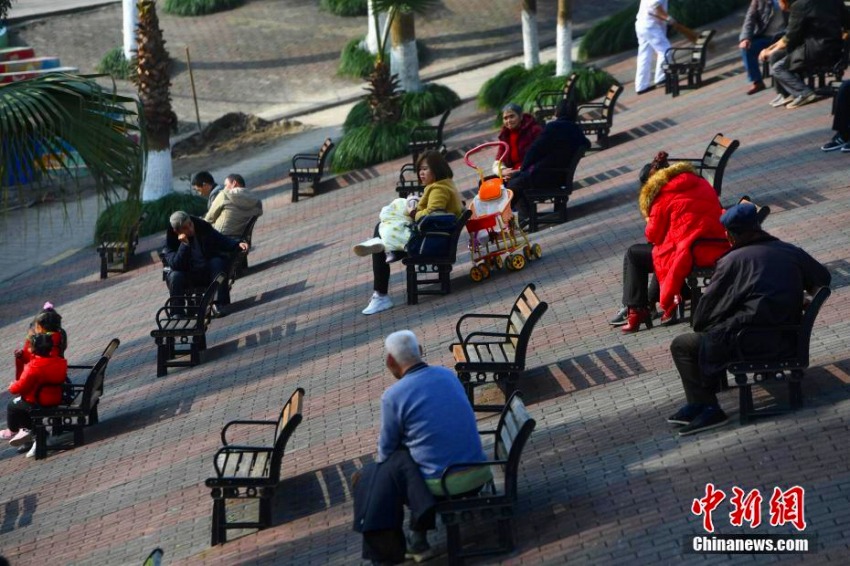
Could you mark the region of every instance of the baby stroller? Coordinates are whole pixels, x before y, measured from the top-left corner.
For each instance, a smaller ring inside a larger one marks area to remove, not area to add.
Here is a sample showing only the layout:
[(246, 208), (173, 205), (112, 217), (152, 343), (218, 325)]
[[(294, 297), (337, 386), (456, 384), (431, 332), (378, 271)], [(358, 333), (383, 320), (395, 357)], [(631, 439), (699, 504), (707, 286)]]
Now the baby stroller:
[[(473, 263), (469, 276), (477, 282), (487, 278), (493, 270), (505, 267), (509, 270), (522, 270), (527, 262), (542, 257), (542, 247), (538, 244), (531, 244), (512, 211), (510, 205), (513, 196), (512, 191), (504, 187), (501, 172), (501, 161), (508, 149), (508, 145), (503, 141), (482, 144), (468, 151), (464, 159), (466, 165), (476, 170), (479, 175), (479, 190), (471, 206), (472, 215), (466, 225), (469, 236), (469, 247)], [(498, 147), (496, 171), (498, 175), (485, 177), (482, 169), (470, 160), (471, 156), (488, 147)]]

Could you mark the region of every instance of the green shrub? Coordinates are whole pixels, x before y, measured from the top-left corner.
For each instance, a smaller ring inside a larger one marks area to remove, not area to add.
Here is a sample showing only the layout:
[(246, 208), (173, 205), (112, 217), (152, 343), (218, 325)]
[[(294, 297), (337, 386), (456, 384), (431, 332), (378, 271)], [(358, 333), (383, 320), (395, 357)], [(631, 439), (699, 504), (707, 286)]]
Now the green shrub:
[[(490, 110), (500, 111), (510, 101), (522, 106), (525, 111), (530, 112), (534, 109), (537, 95), (544, 90), (562, 90), (565, 77), (555, 77), (555, 64), (551, 62), (540, 65), (529, 71), (519, 66), (510, 67), (484, 83), (478, 95), (479, 104)], [(616, 80), (607, 72), (594, 67), (575, 63), (573, 69), (578, 74), (575, 86), (576, 103), (581, 104), (602, 96)], [(501, 125), (501, 118), (497, 114), (496, 125)], [(505, 97), (499, 100), (496, 94), (500, 94)], [(509, 83), (511, 88), (505, 88)], [(482, 101), (487, 101), (485, 106)]]
[(427, 83), (422, 91), (417, 93), (403, 93), (401, 100), (402, 118), (416, 120), (424, 120), (441, 114), (447, 110), (455, 107), (460, 104), (460, 98), (451, 88), (435, 83)]
[[(402, 119), (421, 121), (441, 114), (446, 110), (455, 107), (460, 104), (460, 97), (451, 89), (443, 85), (428, 82), (421, 93), (403, 93), (401, 99)], [(343, 131), (348, 132), (355, 128), (371, 124), (371, 114), (366, 99), (361, 99), (352, 108), (347, 116), (343, 125)]]
[(366, 78), (374, 67), (375, 61), (375, 56), (361, 46), (364, 37), (359, 37), (348, 42), (341, 52), (339, 64), (337, 70), (337, 75), (354, 78)]
[[(579, 56), (584, 59), (612, 54), (636, 48), (637, 42), (634, 25), (639, 3), (636, 2), (591, 27), (582, 39), (579, 49)], [(748, 4), (748, 0), (670, 0), (670, 13), (676, 20), (689, 27), (696, 28), (721, 18)]]
[(123, 201), (115, 203), (109, 206), (101, 213), (96, 222), (94, 238), (94, 242), (97, 246), (107, 234), (123, 234), (138, 218), (142, 211), (147, 212), (148, 216), (140, 228), (140, 236), (145, 236), (163, 231), (167, 228), (170, 215), (177, 210), (182, 210), (192, 215), (203, 216), (207, 209), (207, 200), (193, 193), (181, 192), (175, 192), (154, 201), (142, 203), (138, 201)]
[[(366, 49), (361, 46), (364, 39), (363, 35), (348, 42), (341, 52), (339, 64), (337, 68), (337, 75), (347, 77), (358, 79), (366, 79), (374, 68), (375, 60), (375, 56)], [(416, 40), (418, 62), (421, 66), (427, 63), (430, 58), (430, 52), (425, 44), (418, 40)]]
[(344, 134), (333, 154), (333, 171), (340, 172), (362, 168), (393, 159), (406, 154), (408, 150), (407, 146), (410, 139), (410, 131), (420, 123), (413, 120), (403, 120), (397, 123), (389, 124), (370, 123), (366, 125), (353, 128)]
[(210, 14), (235, 8), (244, 4), (244, 0), (165, 0), (163, 7), (165, 12), (173, 15), (184, 16), (197, 16)]
[(321, 0), (319, 4), (321, 9), (338, 16), (347, 17), (353, 17), (366, 16), (368, 12), (367, 0)]
[(96, 67), (97, 72), (111, 75), (114, 79), (130, 80), (136, 69), (132, 62), (126, 59), (122, 48), (117, 47), (108, 51), (101, 60)]

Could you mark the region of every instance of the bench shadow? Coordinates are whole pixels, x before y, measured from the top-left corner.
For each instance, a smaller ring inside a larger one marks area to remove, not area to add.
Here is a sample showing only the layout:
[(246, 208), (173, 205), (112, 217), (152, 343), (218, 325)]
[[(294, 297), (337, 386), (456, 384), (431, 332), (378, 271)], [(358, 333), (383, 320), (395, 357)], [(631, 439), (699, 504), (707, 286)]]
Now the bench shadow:
[(288, 253), (273, 259), (267, 260), (263, 262), (251, 265), (250, 262), (248, 268), (243, 276), (246, 277), (276, 267), (284, 263), (289, 262), (306, 257), (329, 246), (336, 244), (336, 242), (330, 242), (326, 243), (321, 243), (313, 244), (297, 250)]

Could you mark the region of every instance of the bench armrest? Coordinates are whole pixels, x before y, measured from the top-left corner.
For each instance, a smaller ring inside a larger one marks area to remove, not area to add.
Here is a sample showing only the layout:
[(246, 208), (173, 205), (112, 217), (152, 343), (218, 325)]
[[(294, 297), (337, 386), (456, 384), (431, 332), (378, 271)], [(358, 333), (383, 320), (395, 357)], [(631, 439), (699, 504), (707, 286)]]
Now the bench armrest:
[(69, 369), (93, 369), (94, 365), (70, 365), (70, 364), (66, 367)]
[(453, 498), (448, 489), (447, 484), (447, 480), (452, 470), (460, 468), (466, 469), (487, 467), (488, 468), (494, 465), (506, 465), (508, 461), (506, 460), (488, 460), (490, 461), (480, 462), (457, 463), (449, 465), (445, 468), (441, 476), (441, 487), (443, 492), (449, 499)]
[(189, 320), (196, 318), (198, 316), (200, 307), (196, 305), (191, 305), (189, 304), (178, 306), (171, 304), (172, 300), (179, 298), (186, 300), (190, 297), (172, 297), (165, 303), (167, 304), (159, 309), (156, 314), (156, 322), (159, 329), (163, 329), (163, 323), (172, 319), (171, 310), (176, 308), (180, 308), (184, 309), (186, 315), (186, 319)]
[(461, 326), (464, 320), (476, 318), (483, 319), (495, 319), (502, 320), (509, 319), (509, 315), (497, 314), (490, 314), (470, 313), (462, 315), (456, 324), (456, 334), (459, 341), (464, 342), (464, 338), (461, 332)]
[(671, 47), (666, 50), (664, 55), (664, 59), (665, 63), (671, 64), (685, 64), (690, 62), (690, 59), (687, 60), (677, 61), (675, 59), (677, 53), (685, 53), (689, 56), (693, 54), (694, 52), (699, 50), (699, 48), (687, 47)]
[(226, 436), (228, 429), (232, 426), (238, 425), (261, 426), (277, 425), (277, 421), (257, 420), (234, 420), (227, 423), (223, 428), (221, 432), (222, 446), (229, 446)]
[(577, 114), (581, 113), (584, 110), (591, 110), (602, 109), (605, 107), (604, 103), (586, 103), (581, 105), (577, 106)]
[(502, 332), (476, 331), (467, 335), (463, 342), (464, 349), (467, 344), (472, 343), (471, 338), (483, 337), (514, 338), (518, 339), (521, 335), (512, 333)]
[(230, 445), (221, 448), (217, 451), (213, 461), (217, 477), (219, 478), (223, 477), (223, 472), (219, 466), (219, 456), (232, 453), (253, 452), (251, 453), (264, 452), (271, 454), (273, 452), (273, 448), (260, 446), (236, 445)]
[(312, 165), (318, 166), (319, 158), (314, 154), (296, 154), (292, 159), (292, 168), (296, 169), (300, 167), (308, 167)]

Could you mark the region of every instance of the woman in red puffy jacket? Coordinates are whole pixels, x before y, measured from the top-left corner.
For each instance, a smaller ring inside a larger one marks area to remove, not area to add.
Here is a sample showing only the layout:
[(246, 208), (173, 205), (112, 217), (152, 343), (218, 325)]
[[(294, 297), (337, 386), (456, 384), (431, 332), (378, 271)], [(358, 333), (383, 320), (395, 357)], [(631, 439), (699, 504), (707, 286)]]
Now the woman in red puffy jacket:
[[(648, 244), (638, 244), (629, 249), (625, 260), (624, 303), (628, 308), (628, 323), (621, 328), (625, 332), (635, 332), (643, 322), (652, 327), (647, 296), (648, 273), (655, 272), (660, 288), (659, 306), (663, 312), (662, 324), (673, 320), (684, 282), (696, 261), (698, 265), (712, 265), (729, 247), (724, 229), (720, 221), (722, 210), (718, 197), (713, 187), (697, 173), (691, 164), (686, 162), (669, 164), (667, 152), (660, 152), (649, 166), (644, 168), (641, 176), (642, 186), (639, 199), (640, 210), (647, 223), (645, 233)], [(713, 239), (713, 243), (692, 248), (696, 239)]]
[(66, 379), (68, 363), (66, 359), (50, 354), (55, 347), (54, 337), (55, 333), (34, 333), (29, 339), (29, 347), (32, 357), (24, 368), (19, 378), (11, 383), (8, 391), (16, 397), (7, 405), (7, 429), (0, 432), (0, 437), (10, 440), (11, 446), (19, 446), (29, 443), (32, 438), (30, 431), (31, 427), (30, 410), (35, 406), (56, 406), (62, 401), (62, 385)]
[(50, 356), (63, 357), (67, 346), (67, 336), (61, 325), (62, 318), (54, 308), (52, 303), (46, 302), (43, 307), (42, 311), (35, 317), (30, 326), (23, 347), (19, 350), (15, 350), (15, 359), (16, 367), (15, 378), (19, 379), (25, 367), (33, 357), (29, 344), (29, 338), (36, 333), (51, 333), (54, 343), (54, 347), (51, 351)]

